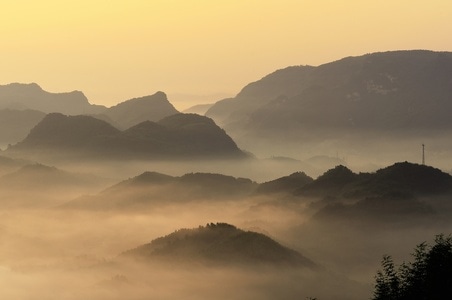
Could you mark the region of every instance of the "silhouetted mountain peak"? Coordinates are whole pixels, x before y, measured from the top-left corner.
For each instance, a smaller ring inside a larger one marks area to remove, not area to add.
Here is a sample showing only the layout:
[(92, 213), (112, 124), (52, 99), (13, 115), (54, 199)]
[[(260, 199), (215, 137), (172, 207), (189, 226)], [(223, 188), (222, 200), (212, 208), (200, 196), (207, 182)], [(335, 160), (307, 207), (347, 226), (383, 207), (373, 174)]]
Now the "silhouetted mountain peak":
[(144, 106), (157, 103), (164, 104), (168, 104), (172, 106), (169, 102), (167, 98), (167, 95), (163, 92), (159, 91), (154, 94), (130, 99), (120, 103), (110, 108), (117, 108), (122, 106), (135, 105), (142, 105)]
[(131, 99), (120, 103), (108, 109), (108, 110), (104, 113), (122, 128), (125, 129), (145, 121), (157, 121), (167, 116), (179, 113), (168, 100), (166, 94), (160, 91), (152, 95)]
[(334, 168), (327, 171), (315, 180), (298, 189), (296, 193), (306, 194), (310, 195), (313, 194), (317, 195), (318, 194), (325, 196), (336, 196), (340, 194), (345, 187), (349, 184), (354, 182), (359, 176), (343, 165), (339, 165)]
[(332, 181), (330, 180), (337, 181), (347, 181), (356, 177), (356, 174), (354, 173), (349, 169), (345, 166), (341, 165), (339, 165), (334, 168), (327, 171), (316, 179), (319, 181)]
[(147, 171), (129, 180), (128, 182), (134, 184), (134, 185), (139, 184), (137, 185), (164, 183), (172, 181), (176, 178), (168, 175), (156, 172)]
[(426, 193), (439, 192), (452, 187), (452, 176), (440, 170), (430, 166), (417, 164), (406, 162), (400, 162), (379, 170), (375, 174), (375, 181), (379, 183), (385, 182), (388, 185), (392, 185), (396, 184), (399, 186), (414, 192)]
[(260, 184), (257, 191), (259, 193), (268, 193), (287, 192), (291, 193), (297, 189), (301, 188), (307, 184), (311, 183), (314, 180), (303, 172), (296, 172), (286, 176), (282, 177), (271, 181)]
[(116, 134), (120, 131), (106, 122), (89, 116), (82, 115), (72, 116), (68, 116), (58, 113), (51, 113), (46, 115), (42, 121), (32, 129), (26, 139), (15, 146), (22, 149), (32, 146), (45, 147), (51, 146), (64, 147), (68, 146), (79, 147), (83, 147), (87, 142), (96, 140), (96, 138), (103, 136), (107, 136)]

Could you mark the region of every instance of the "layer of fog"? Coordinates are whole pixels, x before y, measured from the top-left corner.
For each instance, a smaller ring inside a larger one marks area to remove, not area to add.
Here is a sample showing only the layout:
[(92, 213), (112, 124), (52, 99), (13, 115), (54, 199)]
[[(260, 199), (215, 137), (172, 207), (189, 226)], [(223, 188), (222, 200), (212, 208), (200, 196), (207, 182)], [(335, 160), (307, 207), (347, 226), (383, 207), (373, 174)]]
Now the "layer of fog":
[[(330, 131), (317, 133), (313, 132), (308, 137), (296, 136), (279, 136), (272, 139), (252, 137), (238, 133), (232, 135), (239, 147), (253, 153), (258, 157), (282, 156), (289, 157), (302, 161), (309, 161), (311, 157), (321, 156), (340, 159), (346, 165), (356, 172), (370, 172), (400, 161), (408, 161), (416, 163), (422, 163), (422, 144), (425, 144), (425, 160), (427, 164), (438, 168), (446, 172), (452, 172), (452, 143), (448, 132), (409, 132), (405, 134), (393, 134), (386, 132), (366, 132), (366, 134), (349, 132)], [(314, 171), (311, 176), (317, 176), (318, 172)], [(320, 165), (314, 165), (317, 169)], [(309, 173), (309, 168), (305, 171)]]
[(344, 295), (352, 294), (361, 295), (367, 291), (367, 286), (353, 282), (329, 270), (318, 272), (306, 269), (281, 269), (277, 267), (259, 268), (234, 266), (228, 267), (209, 267), (198, 264), (194, 266), (184, 265), (137, 264), (133, 262), (117, 261), (120, 253), (182, 228), (190, 228), (213, 221), (218, 220), (266, 233), (281, 241), (277, 236), (298, 221), (299, 215), (288, 210), (264, 208), (256, 209), (252, 212), (237, 203), (230, 203), (226, 205), (202, 205), (194, 203), (189, 205), (167, 206), (148, 213), (97, 212), (58, 210), (25, 210), (3, 211), (0, 216), (2, 241), (0, 252), (0, 294), (3, 299), (143, 299), (195, 299), (204, 298), (227, 299), (272, 299), (276, 298), (295, 299), (314, 297), (329, 298), (333, 290), (339, 295), (336, 299), (354, 299)]
[[(375, 273), (379, 267), (382, 254), (392, 254), (397, 261), (408, 260), (415, 245), (433, 238), (435, 234), (452, 232), (451, 222), (425, 222), (416, 219), (398, 223), (372, 222), (362, 224), (347, 220), (326, 220), (316, 218), (317, 208), (310, 204), (317, 199), (290, 197), (286, 195), (254, 196), (216, 201), (179, 199), (172, 201), (168, 195), (161, 195), (165, 200), (145, 209), (127, 210), (72, 210), (59, 206), (83, 194), (95, 195), (102, 188), (100, 184), (94, 189), (82, 189), (75, 191), (34, 189), (35, 196), (14, 192), (15, 197), (30, 197), (12, 209), (5, 204), (11, 190), (4, 188), (0, 191), (2, 198), (0, 210), (0, 296), (5, 299), (163, 299), (197, 299), (202, 298), (233, 299), (304, 299), (311, 296), (320, 299), (364, 299), (370, 297)], [(151, 264), (145, 265), (117, 261), (118, 254), (182, 228), (194, 228), (211, 222), (225, 222), (246, 230), (258, 231), (299, 252), (321, 266), (323, 271), (272, 268), (263, 270), (257, 268), (189, 266)], [(290, 163), (270, 162), (266, 165), (244, 168), (229, 163), (175, 163), (155, 162), (79, 164), (64, 163), (57, 167), (76, 174), (88, 173), (115, 183), (146, 171), (156, 171), (177, 176), (190, 172), (207, 171), (268, 180), (297, 171), (304, 171), (296, 163), (291, 171)], [(25, 204), (32, 199), (33, 208)]]

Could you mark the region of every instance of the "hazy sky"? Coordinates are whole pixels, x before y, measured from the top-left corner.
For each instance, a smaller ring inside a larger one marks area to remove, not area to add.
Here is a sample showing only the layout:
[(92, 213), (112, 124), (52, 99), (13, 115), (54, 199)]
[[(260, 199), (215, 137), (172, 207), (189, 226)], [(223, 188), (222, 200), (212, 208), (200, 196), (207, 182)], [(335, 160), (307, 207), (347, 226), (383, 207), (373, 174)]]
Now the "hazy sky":
[[(344, 0), (129, 0), (0, 0), (0, 84), (36, 82), (46, 90), (53, 92), (82, 90), (91, 102), (109, 106), (128, 99), (155, 93), (160, 90), (166, 92), (177, 108), (188, 107), (190, 103), (184, 103), (181, 94), (208, 95), (220, 93), (235, 95), (245, 84), (259, 79), (272, 71), (291, 65), (317, 65), (349, 56), (354, 56), (372, 52), (403, 49), (423, 49), (452, 51), (452, 0), (394, 0), (390, 1)], [(205, 103), (210, 98), (200, 98)]]

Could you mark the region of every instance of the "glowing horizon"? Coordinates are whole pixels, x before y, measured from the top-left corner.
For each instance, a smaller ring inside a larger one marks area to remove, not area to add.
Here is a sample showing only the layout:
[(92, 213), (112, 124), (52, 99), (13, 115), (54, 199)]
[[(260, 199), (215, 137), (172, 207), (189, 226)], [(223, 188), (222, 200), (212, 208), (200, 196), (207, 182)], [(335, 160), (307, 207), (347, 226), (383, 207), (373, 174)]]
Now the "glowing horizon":
[(53, 92), (82, 90), (92, 103), (110, 106), (127, 99), (152, 94), (160, 90), (179, 99), (169, 99), (179, 109), (195, 103), (183, 102), (184, 95), (235, 95), (245, 85), (279, 69), (292, 65), (318, 65), (349, 56), (362, 55), (366, 53), (397, 50), (420, 49), (439, 51), (452, 51), (452, 42), (448, 37), (452, 36), (452, 2), (439, 0), (425, 1), (417, 0), (382, 3), (358, 0), (340, 1), (325, 0), (317, 1), (274, 0), (260, 1), (214, 1), (198, 0), (190, 1), (172, 0), (90, 1), (21, 0), (2, 3), (0, 11), (0, 32), (2, 39), (0, 84), (37, 82), (43, 89)]

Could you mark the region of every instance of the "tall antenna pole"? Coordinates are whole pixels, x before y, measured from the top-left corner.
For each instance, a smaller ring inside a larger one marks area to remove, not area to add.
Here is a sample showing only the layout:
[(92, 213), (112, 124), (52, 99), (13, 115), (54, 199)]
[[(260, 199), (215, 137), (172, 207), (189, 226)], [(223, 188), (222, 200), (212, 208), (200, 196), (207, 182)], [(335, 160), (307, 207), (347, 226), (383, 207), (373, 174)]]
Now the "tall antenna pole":
[(425, 165), (425, 146), (426, 145), (422, 144), (422, 165)]

